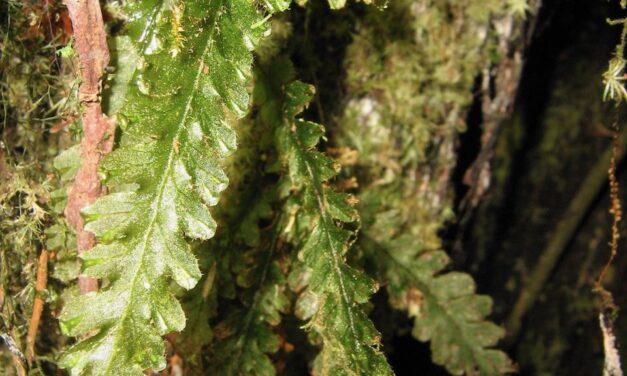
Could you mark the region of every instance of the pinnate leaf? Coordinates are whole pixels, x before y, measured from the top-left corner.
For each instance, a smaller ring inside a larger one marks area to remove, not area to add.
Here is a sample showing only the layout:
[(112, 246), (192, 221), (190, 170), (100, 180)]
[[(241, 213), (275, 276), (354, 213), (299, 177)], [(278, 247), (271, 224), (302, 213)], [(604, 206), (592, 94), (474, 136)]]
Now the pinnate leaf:
[(284, 161), (297, 203), (307, 215), (303, 215), (296, 219), (298, 227), (304, 229), (298, 256), (307, 275), (307, 286), (296, 306), (303, 319), (309, 319), (307, 326), (320, 341), (323, 348), (314, 363), (314, 373), (322, 375), (390, 375), (392, 371), (379, 347), (379, 333), (358, 304), (364, 303), (377, 288), (376, 283), (360, 271), (346, 264), (346, 256), (353, 233), (341, 227), (342, 222), (354, 221), (357, 217), (355, 210), (348, 205), (349, 199), (348, 195), (331, 191), (326, 182), (337, 174), (339, 167), (329, 158), (314, 149), (316, 145), (323, 136), (325, 130), (319, 125), (295, 117), (308, 104), (312, 94), (312, 87), (299, 82), (288, 84), (283, 95), (285, 116), (282, 126), (277, 129), (277, 141), (280, 157)]
[(160, 335), (184, 329), (185, 317), (180, 305), (170, 290), (170, 279), (187, 290), (194, 286), (202, 275), (187, 239), (209, 239), (215, 234), (216, 224), (209, 212), (229, 182), (221, 166), (224, 159), (236, 148), (236, 137), (230, 123), (246, 113), (248, 106), (247, 82), (252, 64), (252, 50), (266, 33), (263, 13), (249, 0), (219, 0), (169, 1), (145, 0), (128, 3), (129, 20), (128, 33), (139, 57), (117, 116), (122, 133), (118, 148), (102, 164), (105, 181), (112, 193), (84, 210), (88, 230), (95, 233), (100, 245), (81, 256), (84, 261), (84, 273), (104, 279), (102, 289), (70, 301), (62, 312), (61, 323), (64, 333), (74, 336), (96, 333), (69, 349), (60, 363), (73, 374), (112, 375), (141, 375), (145, 369), (160, 370), (165, 367), (164, 345)]
[(471, 276), (461, 272), (442, 273), (450, 260), (443, 250), (422, 250), (411, 252), (393, 252), (400, 247), (412, 247), (402, 236), (385, 244), (377, 244), (376, 251), (386, 273), (388, 288), (395, 306), (406, 310), (414, 320), (414, 327), (412, 333), (419, 341), (431, 341), (432, 358), (435, 363), (445, 366), (450, 373), (456, 375), (496, 375), (509, 373), (515, 370), (511, 361), (505, 353), (494, 348), (505, 333), (503, 329), (485, 318), (492, 310), (492, 301), (490, 297), (476, 294), (476, 286)]

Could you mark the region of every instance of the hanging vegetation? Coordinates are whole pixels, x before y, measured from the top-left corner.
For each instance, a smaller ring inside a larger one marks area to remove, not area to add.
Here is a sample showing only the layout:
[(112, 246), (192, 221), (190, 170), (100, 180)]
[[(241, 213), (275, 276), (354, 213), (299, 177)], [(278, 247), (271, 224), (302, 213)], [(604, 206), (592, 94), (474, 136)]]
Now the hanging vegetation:
[[(585, 371), (620, 375), (620, 353), (615, 344), (622, 336), (614, 314), (623, 300), (610, 295), (624, 260), (617, 247), (621, 231), (620, 170), (625, 138), (617, 120), (610, 132), (615, 143), (591, 168), (565, 219), (550, 235), (528, 234), (546, 247), (534, 265), (536, 250), (521, 253), (506, 240), (527, 215), (526, 207), (507, 216), (507, 207), (519, 208), (526, 199), (539, 207), (543, 202), (514, 191), (517, 186), (544, 190), (540, 178), (560, 169), (561, 160), (548, 159), (532, 168), (526, 159), (549, 153), (554, 141), (573, 137), (571, 159), (589, 149), (578, 144), (579, 130), (563, 135), (550, 125), (544, 133), (522, 125), (522, 118), (553, 119), (527, 105), (529, 86), (534, 84), (534, 46), (545, 43), (537, 22), (552, 23), (564, 4), (544, 5), (535, 0), (327, 0), (62, 0), (28, 1), (6, 0), (0, 6), (2, 137), (0, 145), (0, 336), (5, 344), (0, 366), (6, 375), (399, 375), (408, 374), (497, 375), (531, 372), (558, 373), (554, 365), (567, 358), (555, 347), (540, 360), (529, 316), (544, 311), (542, 292), (550, 293), (551, 278), (563, 278), (558, 265), (571, 244), (576, 248), (586, 218), (596, 218), (596, 200), (604, 190), (609, 166), (612, 225), (590, 219), (611, 241), (611, 258), (596, 281), (603, 257), (592, 257), (578, 270), (580, 286), (596, 287), (603, 299), (582, 298), (586, 320), (599, 308), (605, 351), (593, 340), (595, 360)], [(624, 30), (595, 101), (596, 114), (608, 112), (600, 99), (616, 101), (616, 120), (624, 98)], [(558, 109), (555, 97), (566, 90), (561, 82), (544, 87), (543, 100)], [(555, 185), (555, 196), (572, 197), (567, 183)], [(551, 223), (528, 221), (529, 228), (548, 229)], [(597, 12), (610, 17), (626, 5)], [(597, 151), (608, 147), (604, 139), (589, 147)], [(627, 25), (623, 18), (608, 23)]]

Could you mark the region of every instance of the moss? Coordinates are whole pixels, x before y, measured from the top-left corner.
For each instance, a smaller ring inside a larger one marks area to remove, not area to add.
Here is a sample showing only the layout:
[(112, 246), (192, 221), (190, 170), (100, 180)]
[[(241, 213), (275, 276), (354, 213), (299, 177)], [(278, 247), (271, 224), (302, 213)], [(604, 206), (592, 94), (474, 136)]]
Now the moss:
[[(422, 226), (433, 221), (429, 237), (437, 238), (436, 231), (450, 215), (449, 175), (454, 165), (454, 151), (457, 134), (465, 129), (465, 117), (467, 109), (473, 99), (472, 89), (476, 78), (483, 67), (487, 66), (491, 27), (490, 19), (504, 15), (507, 11), (499, 1), (460, 3), (443, 1), (396, 1), (384, 12), (370, 10), (358, 27), (358, 34), (348, 50), (345, 64), (348, 74), (346, 82), (350, 99), (335, 138), (335, 143), (350, 145), (360, 153), (358, 173), (365, 192), (390, 188), (390, 192), (401, 192), (400, 200), (411, 198), (410, 205), (400, 206), (407, 213), (403, 216), (403, 222), (413, 219)], [(390, 187), (401, 185), (400, 189)]]
[[(0, 148), (0, 231), (2, 235), (0, 242), (0, 331), (9, 333), (21, 348), (25, 349), (25, 336), (35, 294), (34, 288), (37, 260), (40, 250), (46, 247), (48, 235), (43, 231), (48, 227), (62, 223), (54, 210), (53, 193), (61, 184), (55, 174), (51, 159), (73, 140), (64, 119), (72, 118), (78, 111), (71, 60), (55, 54), (68, 41), (69, 21), (59, 2), (51, 2), (46, 6), (37, 2), (6, 1), (1, 4), (0, 47), (3, 51), (0, 61), (0, 98), (3, 109)], [(47, 335), (38, 342), (38, 352), (42, 357), (35, 367), (41, 371), (50, 367), (49, 356), (60, 340), (58, 329), (54, 326), (46, 329)], [(54, 307), (64, 286), (62, 280), (50, 279), (46, 301)], [(1, 358), (0, 369), (12, 370), (13, 366), (7, 358)], [(58, 272), (52, 260), (51, 273)]]
[(367, 233), (373, 223), (386, 223), (386, 227), (413, 234), (419, 242), (428, 247), (439, 248), (441, 244), (438, 232), (452, 216), (451, 206), (450, 175), (455, 163), (455, 144), (459, 133), (465, 129), (465, 117), (473, 96), (472, 89), (476, 78), (489, 63), (490, 45), (495, 42), (491, 36), (492, 19), (507, 15), (508, 9), (501, 1), (473, 1), (462, 4), (454, 1), (394, 1), (384, 13), (371, 8), (358, 26), (358, 33), (348, 49), (345, 65), (347, 73), (346, 84), (350, 100), (345, 111), (334, 139), (335, 144), (348, 145), (357, 150), (360, 156), (356, 169), (361, 187), (362, 203), (362, 210)]

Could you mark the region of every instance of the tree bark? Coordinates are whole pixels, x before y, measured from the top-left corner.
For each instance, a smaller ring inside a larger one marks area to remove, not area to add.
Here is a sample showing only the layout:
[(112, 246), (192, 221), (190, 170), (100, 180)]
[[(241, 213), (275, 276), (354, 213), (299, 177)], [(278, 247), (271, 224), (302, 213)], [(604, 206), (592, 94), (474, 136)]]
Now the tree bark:
[(472, 165), (465, 173), (463, 179), (464, 184), (468, 186), (469, 190), (464, 198), (462, 208), (471, 211), (476, 208), (484, 194), (489, 190), (492, 172), (491, 165), (497, 138), (502, 124), (511, 116), (524, 63), (524, 55), (534, 31), (538, 13), (542, 3), (542, 0), (532, 0), (529, 4), (529, 8), (526, 21), (519, 19), (515, 16), (510, 15), (494, 21), (498, 36), (497, 50), (500, 60), (494, 67), (490, 64), (484, 68), (481, 86), (482, 91), (481, 106), (483, 120), (482, 125), (481, 148), (478, 155)]

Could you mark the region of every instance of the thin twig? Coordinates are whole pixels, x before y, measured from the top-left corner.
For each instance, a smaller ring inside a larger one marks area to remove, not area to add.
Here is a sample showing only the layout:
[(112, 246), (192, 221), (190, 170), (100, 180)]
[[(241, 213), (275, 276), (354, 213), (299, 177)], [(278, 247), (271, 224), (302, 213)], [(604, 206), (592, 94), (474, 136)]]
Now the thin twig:
[(610, 162), (610, 167), (608, 171), (608, 177), (610, 189), (610, 209), (609, 211), (612, 216), (613, 221), (612, 222), (610, 246), (610, 255), (599, 276), (596, 282), (596, 288), (600, 291), (605, 291), (602, 285), (605, 276), (617, 254), (618, 246), (618, 242), (620, 237), (619, 228), (619, 224), (622, 219), (622, 211), (619, 193), (619, 184), (616, 175), (617, 156), (619, 145), (618, 134), (619, 130), (618, 125), (618, 113), (619, 115), (618, 102), (615, 109), (615, 119), (613, 124), (614, 133), (612, 151), (612, 156)]
[[(102, 113), (100, 99), (101, 79), (109, 62), (109, 54), (99, 0), (63, 0), (68, 9), (74, 32), (75, 40), (79, 58), (82, 82), (79, 91), (79, 96), (83, 109), (81, 116), (84, 134), (80, 144), (81, 164), (76, 176), (74, 183), (69, 192), (68, 202), (65, 212), (67, 219), (77, 232), (77, 244), (79, 253), (92, 248), (95, 244), (95, 238), (93, 234), (84, 230), (84, 222), (80, 214), (80, 210), (93, 202), (104, 192), (98, 176), (98, 166), (103, 155), (111, 151), (113, 140), (113, 136), (115, 124)], [(98, 289), (97, 280), (81, 276), (78, 281), (82, 294)]]
[(41, 317), (43, 311), (44, 301), (42, 296), (45, 291), (47, 283), (47, 268), (49, 253), (45, 248), (40, 254), (36, 279), (36, 294), (33, 306), (33, 310), (30, 321), (27, 338), (27, 360), (30, 365), (35, 357), (35, 346), (36, 338)]

